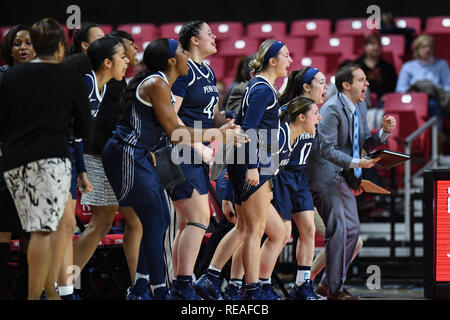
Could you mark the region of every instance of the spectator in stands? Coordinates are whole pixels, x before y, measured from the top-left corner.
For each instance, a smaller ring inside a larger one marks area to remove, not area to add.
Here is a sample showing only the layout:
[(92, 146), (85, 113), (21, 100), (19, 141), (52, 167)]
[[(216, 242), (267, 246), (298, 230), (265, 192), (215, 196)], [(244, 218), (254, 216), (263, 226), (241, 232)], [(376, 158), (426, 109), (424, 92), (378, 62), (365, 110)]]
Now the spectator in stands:
[[(22, 230), (15, 206), (10, 194), (6, 186), (3, 176), (3, 169), (1, 151), (0, 153), (0, 207), (2, 212), (0, 215), (0, 300), (4, 300), (8, 299), (8, 267), (10, 244), (12, 233), (20, 235), (21, 241), (21, 245), (25, 250), (26, 235)], [(0, 87), (4, 73), (12, 66), (31, 61), (35, 58), (35, 52), (31, 40), (28, 26), (20, 24), (12, 27), (6, 35), (2, 42), (1, 51), (2, 57), (8, 63), (0, 67)]]
[(434, 56), (434, 40), (430, 35), (423, 34), (414, 40), (413, 47), (413, 51), (415, 59), (407, 62), (403, 64), (396, 87), (396, 92), (405, 92), (416, 82), (420, 80), (428, 80), (438, 87), (450, 92), (450, 72), (449, 67), (446, 61), (441, 59), (436, 59)]
[(355, 60), (356, 64), (360, 65), (362, 69), (365, 73), (369, 82), (370, 93), (376, 93), (379, 108), (383, 106), (386, 93), (395, 91), (397, 77), (395, 69), (393, 65), (382, 58), (382, 48), (381, 37), (377, 34), (372, 34), (366, 38), (364, 44), (364, 52), (362, 56)]
[(78, 53), (82, 53), (86, 54), (88, 48), (91, 43), (97, 39), (104, 37), (105, 34), (98, 24), (90, 22), (83, 22), (80, 29), (76, 29), (73, 36), (73, 44), (69, 50), (69, 55)]
[(33, 62), (19, 65), (4, 75), (1, 94), (0, 134), (3, 144), (2, 149), (6, 184), (13, 197), (23, 228), (31, 234), (28, 249), (29, 279), (28, 292), (28, 299), (34, 300), (40, 298), (44, 286), (48, 299), (59, 299), (54, 286), (54, 276), (51, 272), (53, 254), (52, 245), (54, 232), (57, 228), (65, 207), (70, 187), (71, 173), (70, 153), (68, 146), (68, 134), (72, 121), (75, 136), (82, 137), (89, 135), (89, 111), (86, 88), (81, 77), (59, 64), (64, 55), (66, 40), (64, 30), (55, 19), (45, 18), (35, 23), (30, 30), (30, 35), (37, 57)]
[[(427, 92), (429, 95), (428, 114), (430, 117), (434, 116), (438, 117), (439, 127), (442, 127), (443, 108), (449, 108), (447, 100), (445, 98), (450, 90), (450, 70), (446, 61), (441, 59), (434, 58), (434, 40), (430, 35), (422, 34), (414, 40), (413, 47), (413, 52), (415, 59), (404, 63), (400, 72), (396, 88), (396, 92), (417, 91)], [(436, 90), (439, 94), (433, 94)], [(443, 105), (444, 99), (447, 105)], [(439, 92), (439, 90), (444, 90)]]

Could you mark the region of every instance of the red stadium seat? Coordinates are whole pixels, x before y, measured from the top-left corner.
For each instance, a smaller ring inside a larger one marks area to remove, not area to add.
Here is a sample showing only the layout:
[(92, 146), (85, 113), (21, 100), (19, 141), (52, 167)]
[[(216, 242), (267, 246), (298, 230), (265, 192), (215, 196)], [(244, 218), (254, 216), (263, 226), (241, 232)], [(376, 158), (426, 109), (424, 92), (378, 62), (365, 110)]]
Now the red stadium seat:
[(122, 30), (126, 31), (132, 35), (134, 39), (135, 44), (139, 47), (139, 52), (143, 52), (147, 44), (158, 37), (158, 28), (154, 24), (146, 23), (142, 23), (140, 24), (123, 24), (118, 26), (116, 30)]
[[(404, 147), (403, 143), (406, 137), (424, 124), (428, 119), (428, 95), (424, 93), (409, 92), (407, 93), (390, 93), (386, 94), (386, 98), (384, 104), (384, 108), (386, 115), (391, 115), (396, 119), (397, 125), (387, 143), (377, 149), (386, 149), (400, 152), (404, 152)], [(430, 140), (430, 133), (427, 129), (420, 137), (413, 142), (411, 150), (412, 159), (411, 168), (413, 172), (418, 169), (429, 160)], [(396, 179), (399, 188), (403, 186), (403, 179), (404, 165), (396, 166)], [(386, 170), (377, 170), (381, 176), (386, 176)]]
[(307, 19), (305, 20), (297, 20), (292, 22), (290, 28), (290, 36), (299, 37), (318, 36), (329, 35), (331, 32), (331, 21), (328, 19)]
[(290, 56), (294, 59), (298, 57), (299, 58), (307, 53), (306, 52), (306, 40), (307, 39), (303, 38), (288, 37), (282, 40), (283, 42), (287, 47), (290, 53)]
[(225, 76), (226, 67), (225, 64), (226, 62), (224, 57), (216, 56), (210, 56), (205, 59), (208, 64), (210, 65), (214, 72), (217, 80), (222, 80)]
[(347, 36), (338, 36), (331, 35), (319, 37), (314, 40), (312, 54), (319, 55), (325, 55), (327, 58), (327, 64), (326, 73), (334, 73), (337, 69), (341, 60), (354, 60), (356, 57), (354, 53), (354, 38)]
[(253, 54), (257, 52), (260, 44), (260, 41), (253, 39), (243, 38), (239, 38), (241, 39), (227, 40), (221, 42), (220, 49), (220, 54), (223, 56), (235, 56), (239, 57), (246, 56)]
[(306, 53), (309, 54), (312, 48), (314, 39), (319, 36), (325, 36), (331, 34), (331, 21), (327, 19), (309, 19), (305, 20), (297, 20), (292, 22), (290, 26), (290, 31), (289, 35), (293, 37), (302, 37), (306, 38)]
[(382, 49), (383, 52), (389, 52), (393, 54), (394, 56), (403, 57), (405, 49), (405, 40), (404, 36), (400, 35), (385, 34), (381, 35)]
[(179, 38), (179, 32), (184, 23), (182, 22), (177, 22), (179, 23), (173, 22), (175, 23), (165, 23), (160, 25), (159, 28), (160, 33), (160, 37), (168, 38), (172, 38), (176, 40), (180, 39)]
[(364, 44), (364, 39), (369, 35), (377, 32), (377, 29), (369, 29), (366, 24), (367, 18), (350, 18), (348, 19), (340, 19), (336, 21), (335, 30), (335, 35), (344, 36), (352, 36), (354, 39), (354, 49), (355, 54), (359, 55), (362, 53)]
[(410, 28), (415, 30), (418, 35), (421, 31), (421, 18), (417, 17), (398, 17), (393, 19), (395, 23), (398, 28)]
[[(401, 114), (402, 113), (411, 112), (415, 115), (410, 121), (405, 121), (402, 119), (397, 119), (397, 132), (400, 136), (401, 140), (397, 142), (402, 146), (403, 139), (424, 124), (428, 119), (428, 95), (425, 93), (410, 92), (406, 93), (390, 93), (386, 94), (386, 98), (384, 104), (384, 109), (386, 114), (395, 113)], [(413, 144), (413, 152), (423, 152), (425, 148), (425, 139), (423, 135), (414, 146)]]
[(216, 37), (217, 40), (222, 40), (235, 39), (243, 37), (244, 33), (244, 26), (242, 22), (210, 22), (209, 25), (213, 33)]
[(404, 60), (405, 54), (405, 40), (404, 36), (400, 35), (383, 34), (381, 37), (382, 49), (382, 53), (383, 59), (393, 64), (396, 70), (397, 74), (399, 73)]
[(426, 25), (424, 33), (430, 34), (433, 38), (435, 43), (434, 54), (436, 58), (445, 59), (450, 65), (450, 16), (441, 16), (439, 17), (429, 17), (426, 21)]
[(326, 72), (323, 70), (326, 70), (327, 61), (325, 56), (317, 55), (307, 55), (297, 59), (295, 59), (289, 68), (289, 71), (295, 70), (299, 70), (304, 67), (315, 67), (323, 72)]
[(257, 52), (261, 41), (255, 39), (241, 38), (242, 39), (229, 40), (225, 40), (221, 41), (218, 50), (221, 56), (226, 58), (226, 77), (233, 76), (235, 74), (240, 57), (251, 55)]
[(286, 23), (283, 21), (269, 21), (265, 22), (256, 22), (247, 24), (246, 29), (246, 33), (247, 37), (255, 39), (262, 41), (269, 39), (281, 40), (285, 38), (287, 29)]
[(450, 33), (450, 16), (437, 16), (433, 17), (428, 17), (426, 20), (426, 24), (424, 32), (427, 33)]
[(373, 32), (373, 30), (368, 28), (366, 23), (367, 19), (365, 18), (347, 18), (345, 19), (337, 19), (335, 27), (335, 34), (348, 35), (360, 35), (367, 36)]

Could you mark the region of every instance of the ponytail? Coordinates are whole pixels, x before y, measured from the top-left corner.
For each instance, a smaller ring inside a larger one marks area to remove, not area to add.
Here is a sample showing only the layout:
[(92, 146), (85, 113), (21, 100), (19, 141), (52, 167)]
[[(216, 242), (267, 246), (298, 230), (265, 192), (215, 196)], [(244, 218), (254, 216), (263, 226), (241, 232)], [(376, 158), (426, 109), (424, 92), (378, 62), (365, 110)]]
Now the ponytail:
[[(313, 68), (315, 73), (320, 72), (316, 68), (312, 67), (304, 67), (299, 70), (295, 70), (290, 73), (288, 78), (288, 82), (285, 89), (278, 99), (280, 105), (286, 104), (290, 101), (295, 97), (303, 95), (304, 91), (303, 84), (306, 83), (311, 86), (312, 81), (313, 77), (310, 79), (304, 79), (306, 73)], [(307, 80), (306, 82), (302, 80)]]
[(126, 111), (130, 109), (134, 101), (136, 96), (136, 92), (137, 88), (142, 81), (147, 77), (153, 73), (149, 69), (145, 69), (134, 76), (124, 90), (122, 95), (119, 101), (119, 109), (122, 110), (122, 115), (126, 113)]
[[(250, 68), (255, 70), (255, 73), (259, 73), (265, 69), (267, 67), (269, 59), (265, 59), (265, 57), (270, 48), (276, 41), (272, 39), (267, 39), (260, 45), (255, 57), (251, 62), (250, 60), (249, 66)], [(274, 56), (275, 57), (276, 57), (278, 53)]]

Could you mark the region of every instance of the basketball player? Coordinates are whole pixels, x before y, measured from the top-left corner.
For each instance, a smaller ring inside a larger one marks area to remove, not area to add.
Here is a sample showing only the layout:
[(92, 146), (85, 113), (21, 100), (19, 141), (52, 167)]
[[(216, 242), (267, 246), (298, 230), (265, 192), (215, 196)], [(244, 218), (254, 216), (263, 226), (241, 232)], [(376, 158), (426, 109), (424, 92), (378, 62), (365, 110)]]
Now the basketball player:
[[(231, 121), (220, 129), (207, 132), (180, 125), (173, 107), (174, 98), (171, 92), (171, 87), (177, 78), (188, 73), (188, 53), (180, 46), (176, 40), (162, 38), (151, 42), (144, 51), (144, 62), (148, 69), (135, 76), (128, 87), (125, 96), (126, 113), (113, 133), (113, 137), (106, 144), (102, 157), (106, 173), (118, 199), (120, 206), (126, 207), (131, 205), (139, 217), (143, 227), (143, 235), (141, 246), (144, 255), (139, 257), (137, 272), (141, 274), (147, 274), (150, 280), (152, 297), (156, 299), (171, 299), (165, 284), (164, 269), (163, 237), (170, 219), (163, 187), (161, 181), (156, 173), (154, 162), (149, 156), (149, 151), (158, 144), (164, 131), (168, 137), (175, 138), (174, 131), (183, 129), (190, 134), (183, 136), (193, 142), (209, 141), (211, 135), (206, 133), (215, 133), (216, 138), (229, 137), (232, 141), (236, 135), (229, 136), (228, 130), (232, 129), (240, 135), (236, 136), (238, 143), (244, 141), (244, 135), (240, 134), (240, 128)], [(151, 299), (145, 296), (145, 287), (133, 287), (133, 294), (136, 300)], [(179, 139), (171, 142), (179, 143)]]
[[(276, 79), (287, 75), (287, 69), (292, 61), (287, 47), (281, 42), (273, 40), (266, 40), (260, 46), (255, 58), (249, 66), (255, 69), (256, 75), (248, 84), (241, 109), (237, 117), (237, 123), (242, 124), (242, 128), (249, 133), (253, 146), (244, 145), (244, 149), (234, 151), (234, 164), (226, 165), (235, 198), (237, 214), (237, 224), (219, 243), (207, 272), (196, 282), (195, 286), (198, 293), (209, 299), (222, 299), (219, 284), (219, 277), (222, 268), (238, 247), (242, 244), (243, 263), (246, 279), (244, 294), (245, 299), (264, 299), (265, 295), (259, 283), (260, 243), (266, 224), (266, 220), (272, 195), (269, 180), (274, 174), (272, 155), (272, 145), (278, 146), (277, 136), (279, 128), (279, 107), (276, 90), (273, 85)], [(238, 159), (240, 154), (245, 154), (245, 159)]]

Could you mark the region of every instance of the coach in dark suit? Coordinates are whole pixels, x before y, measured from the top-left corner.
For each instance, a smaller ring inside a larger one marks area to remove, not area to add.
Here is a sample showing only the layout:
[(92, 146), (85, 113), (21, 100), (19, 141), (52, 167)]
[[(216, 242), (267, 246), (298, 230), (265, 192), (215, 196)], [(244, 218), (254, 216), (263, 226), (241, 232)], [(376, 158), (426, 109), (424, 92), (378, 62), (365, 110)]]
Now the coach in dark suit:
[(349, 65), (338, 70), (335, 77), (335, 82), (338, 92), (327, 101), (320, 109), (322, 119), (318, 125), (318, 133), (307, 172), (309, 177), (310, 186), (314, 199), (314, 203), (325, 223), (326, 229), (325, 239), (326, 269), (328, 292), (328, 299), (353, 299), (357, 298), (344, 293), (343, 286), (360, 231), (360, 226), (355, 195), (358, 190), (361, 179), (361, 168), (372, 168), (378, 159), (367, 159), (361, 156), (362, 149), (369, 151), (386, 142), (395, 125), (395, 119), (391, 116), (385, 116), (382, 120), (382, 129), (371, 136), (366, 120), (365, 92), (369, 84), (364, 73), (360, 67), (355, 65)]

